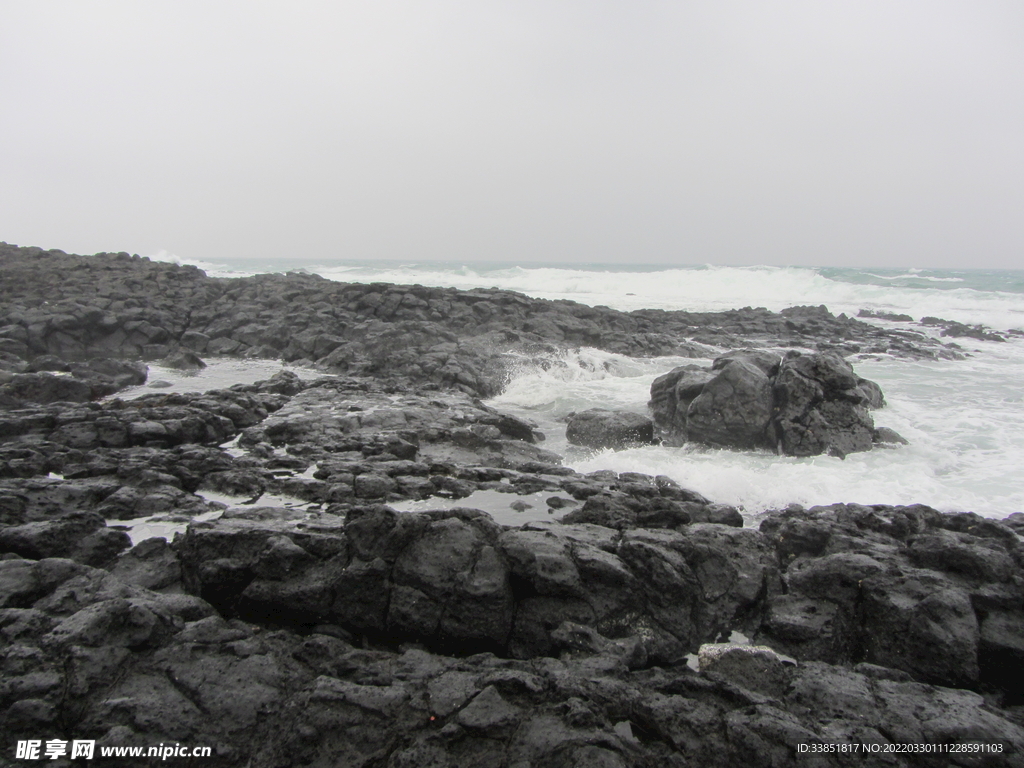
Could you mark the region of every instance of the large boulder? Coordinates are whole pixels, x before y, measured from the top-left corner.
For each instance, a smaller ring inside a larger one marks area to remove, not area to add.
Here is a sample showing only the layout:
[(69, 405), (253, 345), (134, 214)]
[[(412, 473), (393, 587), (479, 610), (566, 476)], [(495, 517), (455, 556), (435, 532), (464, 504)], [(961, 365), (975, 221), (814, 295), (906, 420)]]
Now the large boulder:
[(694, 364), (688, 364), (677, 368), (655, 379), (651, 386), (651, 399), (649, 404), (655, 424), (669, 438), (680, 438), (685, 441), (687, 411), (691, 402), (700, 394), (704, 387), (714, 376), (713, 372)]
[(748, 359), (736, 357), (727, 359), (718, 366), (716, 375), (704, 385), (700, 393), (687, 408), (687, 436), (692, 440), (715, 446), (747, 448), (761, 447), (766, 443), (765, 431), (772, 414), (772, 389), (770, 380), (761, 368)]
[(183, 348), (177, 350), (162, 360), (161, 364), (165, 367), (182, 371), (195, 372), (206, 368), (206, 363), (196, 354), (188, 349)]
[(868, 450), (877, 442), (897, 443), (902, 439), (876, 429), (868, 409), (882, 407), (885, 403), (879, 385), (857, 376), (850, 365), (835, 353), (804, 354), (793, 350), (784, 356), (765, 350), (738, 350), (716, 358), (710, 370), (691, 365), (681, 366), (653, 381), (650, 404), (656, 428), (669, 444), (680, 444), (688, 440), (713, 446), (747, 449), (766, 448), (786, 455), (805, 456), (828, 453), (842, 457), (851, 452)]
[(863, 387), (849, 364), (835, 353), (820, 353), (812, 355), (789, 354), (783, 361), (773, 383), (774, 418), (773, 425), (780, 452), (788, 455), (807, 456), (830, 452), (842, 456), (852, 452), (868, 450), (872, 447), (874, 423), (868, 410), (877, 387)]

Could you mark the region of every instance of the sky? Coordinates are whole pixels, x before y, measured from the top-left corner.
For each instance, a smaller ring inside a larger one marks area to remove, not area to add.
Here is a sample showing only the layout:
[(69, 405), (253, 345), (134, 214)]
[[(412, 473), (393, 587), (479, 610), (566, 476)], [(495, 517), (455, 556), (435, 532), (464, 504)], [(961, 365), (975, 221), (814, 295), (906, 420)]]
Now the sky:
[(1024, 268), (1024, 4), (1017, 0), (619, 0), (462, 0), (349, 2), (0, 0), (0, 241), (82, 253), (121, 251), (208, 261), (249, 258), (481, 261)]

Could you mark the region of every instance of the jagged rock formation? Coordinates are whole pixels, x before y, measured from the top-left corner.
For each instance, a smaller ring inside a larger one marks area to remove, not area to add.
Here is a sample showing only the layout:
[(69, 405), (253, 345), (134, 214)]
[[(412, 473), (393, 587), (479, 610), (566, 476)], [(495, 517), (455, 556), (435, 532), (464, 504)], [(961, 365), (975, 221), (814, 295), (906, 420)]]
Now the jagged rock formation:
[(656, 425), (670, 443), (680, 444), (688, 440), (714, 446), (746, 449), (769, 448), (785, 455), (806, 456), (827, 453), (842, 456), (855, 451), (869, 450), (875, 442), (898, 442), (901, 438), (890, 431), (878, 433), (868, 409), (883, 407), (884, 401), (879, 385), (857, 376), (850, 365), (834, 352), (804, 354), (794, 351), (782, 355), (764, 350), (741, 350), (717, 357), (709, 370), (695, 365), (681, 366), (653, 381), (650, 405)]
[(920, 324), (925, 326), (942, 327), (941, 335), (951, 337), (964, 337), (973, 338), (979, 340), (1003, 342), (1007, 341), (1005, 337), (982, 325), (969, 325), (954, 321), (946, 320), (931, 316), (926, 316), (921, 319)]
[(798, 659), (814, 659), (836, 663), (861, 661), (899, 669), (924, 682), (973, 687), (983, 684), (1008, 692), (1017, 702), (1022, 685), (1024, 622), (1024, 546), (1016, 533), (1006, 525), (972, 514), (943, 515), (924, 505), (897, 507), (838, 504), (809, 510), (795, 507), (765, 519), (760, 528), (776, 542), (787, 586), (786, 593), (770, 598), (761, 639)]
[[(484, 653), (460, 658), (440, 656), (412, 646), (399, 650), (363, 649), (335, 629), (322, 626), (305, 635), (222, 618), (210, 604), (195, 596), (153, 591), (121, 575), (60, 559), (0, 561), (0, 651), (4, 668), (0, 721), (4, 741), (64, 734), (96, 739), (99, 746), (208, 745), (213, 751), (202, 763), (216, 767), (282, 768), (301, 765), (392, 766), (607, 766), (618, 768), (805, 764), (798, 745), (847, 742), (880, 746), (856, 755), (857, 766), (948, 764), (947, 760), (910, 761), (880, 750), (890, 742), (936, 744), (979, 742), (988, 746), (981, 765), (1018, 766), (1024, 741), (1024, 729), (973, 692), (918, 684), (895, 671), (866, 663), (850, 669), (813, 661), (793, 666), (716, 663), (699, 672), (684, 666), (645, 668), (634, 647), (611, 641), (568, 621), (555, 631), (558, 655), (515, 661)], [(827, 752), (816, 757), (816, 766), (850, 766), (850, 756)], [(124, 763), (121, 758), (95, 761), (98, 766)]]
[(188, 590), (212, 602), (224, 615), (294, 626), (337, 624), (358, 635), (420, 642), (436, 650), (461, 653), (486, 650), (523, 659), (551, 653), (556, 645), (551, 633), (566, 619), (588, 625), (610, 638), (635, 638), (643, 657), (654, 663), (673, 663), (747, 619), (759, 600), (778, 591), (777, 563), (766, 541), (754, 530), (698, 523), (672, 530), (634, 529), (623, 531), (588, 525), (528, 524), (518, 530), (504, 530), (475, 509), (398, 515), (385, 507), (351, 510), (345, 519), (327, 516), (301, 521), (249, 519), (244, 512), (215, 523), (194, 524), (177, 545)]

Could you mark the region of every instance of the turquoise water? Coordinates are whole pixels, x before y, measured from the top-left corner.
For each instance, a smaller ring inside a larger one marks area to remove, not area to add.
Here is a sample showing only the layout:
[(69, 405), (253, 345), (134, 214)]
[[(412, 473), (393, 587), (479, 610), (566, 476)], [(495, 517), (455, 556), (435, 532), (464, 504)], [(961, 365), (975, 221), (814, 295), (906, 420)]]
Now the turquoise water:
[(822, 268), (817, 271), (826, 278), (856, 284), (927, 290), (953, 290), (962, 289), (986, 292), (1024, 293), (1024, 270), (1010, 270), (892, 269), (864, 269)]

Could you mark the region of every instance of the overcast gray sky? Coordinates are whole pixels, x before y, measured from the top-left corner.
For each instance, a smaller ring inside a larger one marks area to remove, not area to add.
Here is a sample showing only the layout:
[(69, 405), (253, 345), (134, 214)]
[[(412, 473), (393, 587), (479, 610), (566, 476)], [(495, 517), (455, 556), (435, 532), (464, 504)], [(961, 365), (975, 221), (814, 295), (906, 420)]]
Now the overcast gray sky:
[(726, 0), (621, 2), (554, 0), (303, 2), (0, 0), (0, 240), (80, 252), (117, 250), (209, 260), (293, 255), (301, 263), (327, 258), (479, 261), (776, 264), (1024, 268), (1024, 4), (1017, 0)]

